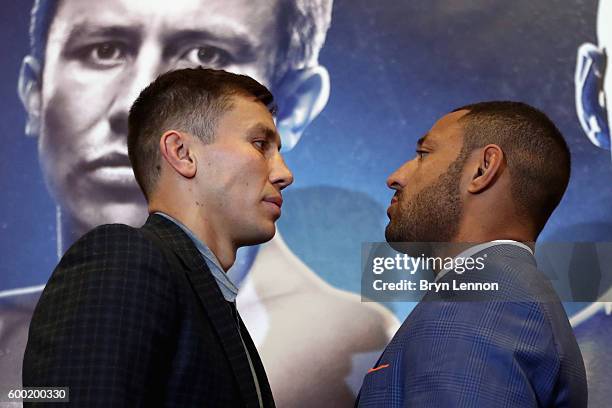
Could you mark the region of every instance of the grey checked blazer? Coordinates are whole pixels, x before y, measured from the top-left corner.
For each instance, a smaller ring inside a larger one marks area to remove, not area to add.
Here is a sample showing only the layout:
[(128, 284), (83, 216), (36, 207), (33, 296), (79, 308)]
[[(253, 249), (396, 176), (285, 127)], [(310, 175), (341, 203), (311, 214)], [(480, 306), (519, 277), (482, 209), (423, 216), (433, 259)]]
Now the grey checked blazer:
[[(174, 223), (158, 215), (151, 215), (142, 229), (116, 224), (97, 227), (77, 241), (66, 253), (55, 270), (42, 294), (32, 319), (23, 365), (23, 386), (69, 386), (70, 407), (255, 407), (258, 403), (255, 385), (231, 306), (223, 297), (217, 284), (190, 238)], [(253, 343), (244, 325), (240, 321), (240, 332), (249, 351), (260, 385), (264, 406), (273, 408), (274, 402), (263, 366)], [(166, 245), (163, 250), (147, 236), (152, 233)], [(25, 407), (38, 404), (26, 402)]]

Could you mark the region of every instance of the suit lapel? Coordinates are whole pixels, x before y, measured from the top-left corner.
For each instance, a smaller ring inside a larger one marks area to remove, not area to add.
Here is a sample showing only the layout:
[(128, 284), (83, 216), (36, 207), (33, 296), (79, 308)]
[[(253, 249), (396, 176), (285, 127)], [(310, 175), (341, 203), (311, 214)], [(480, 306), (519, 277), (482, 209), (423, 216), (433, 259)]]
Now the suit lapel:
[[(201, 255), (192, 241), (181, 228), (171, 221), (161, 216), (153, 214), (148, 218), (144, 228), (149, 228), (176, 254), (186, 267), (185, 272), (189, 281), (218, 335), (235, 377), (246, 406), (259, 407), (256, 390), (243, 344), (239, 335), (237, 323), (234, 319), (230, 306), (223, 296), (213, 276)], [(266, 377), (259, 377), (260, 383)]]
[(248, 331), (241, 318), (240, 321), (242, 336), (252, 361), (259, 383), (263, 403), (265, 407), (273, 407), (274, 405), (273, 395), (268, 381), (266, 372), (255, 345)]

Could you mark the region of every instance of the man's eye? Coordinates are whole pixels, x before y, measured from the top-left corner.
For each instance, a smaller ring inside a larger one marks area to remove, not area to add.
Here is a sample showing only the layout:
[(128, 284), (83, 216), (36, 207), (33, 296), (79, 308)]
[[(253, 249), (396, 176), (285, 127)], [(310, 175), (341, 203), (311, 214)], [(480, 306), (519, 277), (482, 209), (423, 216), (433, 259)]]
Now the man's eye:
[(417, 150), (416, 153), (420, 160), (426, 157), (429, 153), (430, 152), (419, 150)]
[(108, 42), (94, 45), (87, 48), (84, 56), (87, 62), (101, 66), (114, 66), (122, 62), (125, 57), (125, 51), (120, 44)]
[(254, 141), (253, 143), (257, 148), (258, 149), (264, 151), (268, 144), (269, 143), (265, 140), (256, 140), (258, 141)]
[(230, 63), (231, 59), (230, 55), (225, 51), (215, 47), (207, 46), (202, 46), (200, 47), (192, 48), (185, 53), (182, 58), (188, 61), (188, 63), (195, 66), (218, 67), (226, 66)]

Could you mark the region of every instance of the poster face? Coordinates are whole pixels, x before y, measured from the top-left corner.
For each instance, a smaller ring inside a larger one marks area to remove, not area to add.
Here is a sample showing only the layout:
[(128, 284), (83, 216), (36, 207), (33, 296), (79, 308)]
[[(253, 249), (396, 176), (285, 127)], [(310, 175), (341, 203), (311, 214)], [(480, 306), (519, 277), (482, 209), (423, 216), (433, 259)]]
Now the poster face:
[[(299, 261), (300, 277), (315, 285), (329, 285), (342, 291), (322, 300), (334, 306), (347, 293), (357, 294), (349, 301), (348, 315), (324, 322), (337, 328), (344, 319), (368, 309), (374, 316), (363, 327), (383, 321), (376, 329), (384, 340), (365, 346), (352, 343), (340, 345), (343, 370), (300, 386), (295, 398), (308, 398), (307, 388), (329, 386), (338, 404), (350, 406), (366, 371), (376, 360), (390, 334), (414, 307), (414, 303), (388, 303), (383, 310), (359, 301), (362, 242), (383, 242), (387, 208), (393, 192), (384, 183), (391, 173), (414, 155), (415, 143), (439, 117), (460, 106), (482, 100), (519, 100), (545, 111), (562, 131), (572, 153), (572, 175), (567, 192), (540, 236), (541, 242), (612, 242), (612, 161), (606, 101), (612, 91), (612, 76), (605, 76), (607, 42), (612, 40), (605, 23), (612, 11), (594, 1), (517, 1), (513, 2), (445, 1), (414, 2), (345, 0), (323, 3), (321, 9), (291, 8), (281, 1), (255, 5), (242, 1), (192, 0), (179, 3), (128, 1), (101, 2), (64, 0), (59, 8), (50, 1), (40, 2), (41, 36), (33, 49), (28, 34), (32, 2), (16, 1), (7, 3), (2, 14), (0, 44), (4, 52), (0, 128), (4, 136), (0, 169), (0, 255), (0, 290), (5, 319), (0, 338), (0, 357), (11, 367), (17, 367), (33, 304), (61, 255), (75, 239), (94, 225), (117, 222), (140, 225), (146, 217), (144, 202), (124, 162), (126, 110), (141, 88), (165, 70), (203, 64), (251, 75), (277, 92), (281, 109), (277, 124), (283, 137), (285, 159), (296, 180), (284, 193), (283, 217), (278, 221), (279, 239), (274, 245), (282, 256)], [(604, 406), (610, 396), (604, 385), (612, 363), (606, 341), (612, 334), (610, 308), (600, 302), (569, 302), (564, 305), (574, 327), (588, 370), (591, 406)], [(259, 249), (243, 250), (234, 273), (245, 296), (258, 301), (241, 311), (252, 324), (255, 343), (261, 348), (273, 336), (285, 337), (295, 320), (279, 318), (266, 302), (262, 281), (249, 274), (266, 253)], [(291, 394), (280, 379), (292, 370), (279, 363), (270, 379), (281, 395)], [(303, 38), (291, 31), (291, 18), (303, 11)], [(306, 322), (304, 332), (291, 341), (307, 343), (314, 339)], [(597, 268), (581, 271), (580, 279), (598, 279)], [(272, 260), (273, 278), (282, 281), (284, 269)], [(289, 72), (295, 72), (293, 89), (287, 85)], [(97, 165), (105, 160), (108, 166), (122, 169), (105, 170)], [(2, 382), (7, 385), (20, 377), (16, 374)], [(261, 357), (274, 362), (274, 351)], [(608, 290), (604, 279), (600, 292)], [(286, 308), (298, 307), (290, 300)]]

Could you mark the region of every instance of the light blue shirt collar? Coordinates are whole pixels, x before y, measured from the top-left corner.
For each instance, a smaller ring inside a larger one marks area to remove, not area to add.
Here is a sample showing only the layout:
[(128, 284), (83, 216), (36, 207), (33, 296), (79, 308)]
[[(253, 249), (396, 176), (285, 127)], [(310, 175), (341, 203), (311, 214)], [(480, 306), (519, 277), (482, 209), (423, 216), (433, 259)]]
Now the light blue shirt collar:
[(202, 241), (188, 228), (179, 221), (164, 213), (160, 212), (155, 212), (155, 214), (162, 216), (173, 222), (178, 226), (189, 236), (204, 259), (220, 289), (223, 296), (228, 302), (234, 302), (238, 294), (238, 289), (236, 285), (229, 276), (225, 273), (218, 260), (214, 254), (203, 241)]

